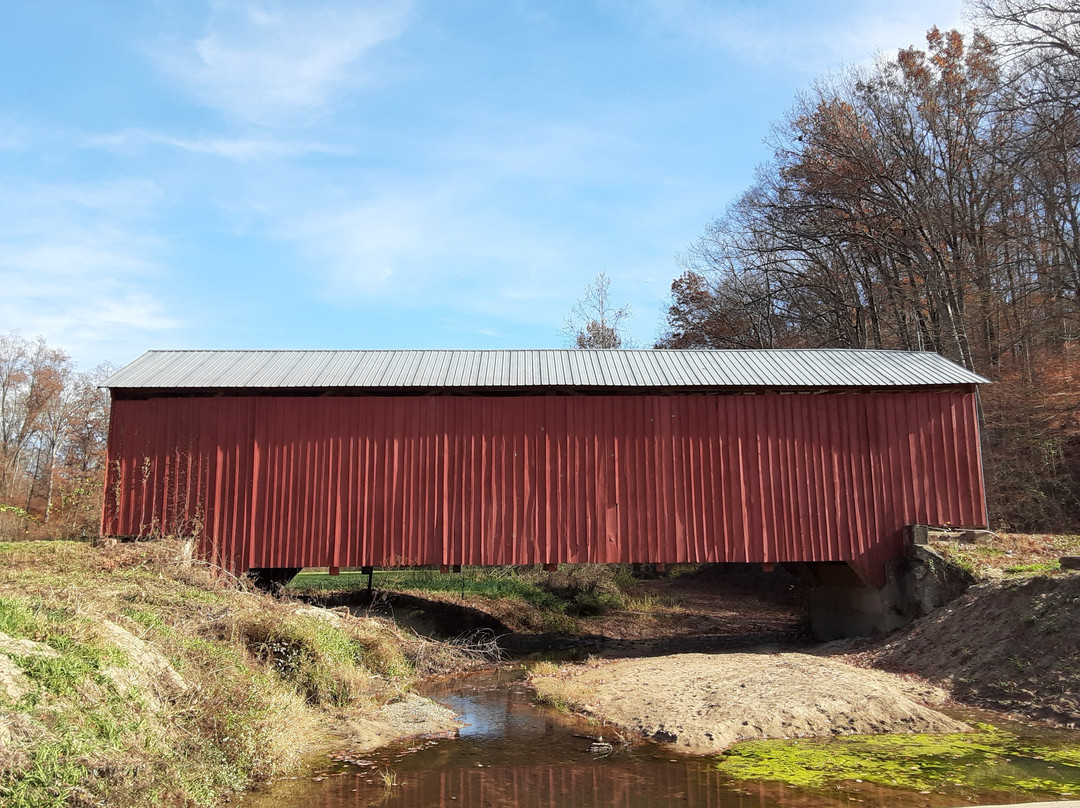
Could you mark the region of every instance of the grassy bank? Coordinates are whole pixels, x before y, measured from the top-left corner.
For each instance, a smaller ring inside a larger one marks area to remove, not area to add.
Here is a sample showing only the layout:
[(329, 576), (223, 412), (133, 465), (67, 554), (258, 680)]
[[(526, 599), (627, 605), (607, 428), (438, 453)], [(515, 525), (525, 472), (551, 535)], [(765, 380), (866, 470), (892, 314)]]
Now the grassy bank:
[(1052, 574), (1061, 570), (1059, 556), (1080, 555), (1080, 534), (1019, 534), (1001, 533), (992, 535), (989, 539), (971, 543), (948, 541), (932, 541), (932, 547), (948, 560), (966, 570), (981, 582), (1022, 578), (1034, 575)]
[[(398, 570), (375, 570), (373, 580), (374, 590), (408, 593), (434, 599), (443, 598), (474, 603), (520, 630), (571, 634), (581, 630), (577, 618), (595, 616), (634, 605), (631, 594), (636, 581), (630, 576), (630, 565), (560, 565), (557, 570), (544, 570), (540, 565), (499, 568), (464, 566), (460, 572), (446, 573), (430, 569)], [(345, 571), (335, 576), (310, 569), (297, 575), (287, 589), (297, 594), (320, 595), (342, 594), (367, 588), (368, 576), (358, 571)]]
[(0, 543), (0, 804), (13, 807), (73, 805), (200, 805), (217, 803), (222, 795), (289, 771), (333, 737), (335, 722), (395, 698), (409, 688), (418, 675), (459, 666), (463, 661), (453, 649), (407, 635), (386, 621), (353, 617), (274, 598), (180, 561), (175, 548), (159, 544), (133, 544), (99, 548), (68, 542)]

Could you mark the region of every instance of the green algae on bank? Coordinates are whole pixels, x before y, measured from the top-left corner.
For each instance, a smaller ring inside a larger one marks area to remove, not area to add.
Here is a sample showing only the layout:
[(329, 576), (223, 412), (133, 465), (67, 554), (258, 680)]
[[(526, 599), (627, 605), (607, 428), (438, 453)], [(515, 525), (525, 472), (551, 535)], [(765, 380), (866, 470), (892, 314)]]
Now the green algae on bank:
[(717, 761), (717, 769), (735, 779), (779, 781), (798, 788), (821, 789), (843, 782), (860, 781), (921, 792), (967, 789), (1065, 797), (1080, 794), (1080, 742), (1048, 742), (1022, 737), (981, 722), (973, 733), (939, 735), (869, 735), (816, 739), (754, 741), (742, 743), (725, 752)]

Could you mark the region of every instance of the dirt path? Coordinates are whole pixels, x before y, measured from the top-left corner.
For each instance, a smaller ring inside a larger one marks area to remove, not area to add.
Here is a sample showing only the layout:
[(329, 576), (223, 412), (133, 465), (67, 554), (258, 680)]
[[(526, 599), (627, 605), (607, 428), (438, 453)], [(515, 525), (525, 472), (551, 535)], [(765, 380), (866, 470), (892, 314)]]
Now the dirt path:
[(687, 654), (605, 662), (567, 668), (552, 676), (533, 676), (532, 683), (541, 697), (610, 723), (620, 730), (676, 745), (685, 751), (699, 754), (719, 752), (744, 739), (815, 737), (844, 734), (963, 732), (967, 727), (918, 702), (942, 700), (944, 693), (925, 686), (914, 684), (897, 675), (862, 669), (829, 659), (802, 653), (763, 653)]

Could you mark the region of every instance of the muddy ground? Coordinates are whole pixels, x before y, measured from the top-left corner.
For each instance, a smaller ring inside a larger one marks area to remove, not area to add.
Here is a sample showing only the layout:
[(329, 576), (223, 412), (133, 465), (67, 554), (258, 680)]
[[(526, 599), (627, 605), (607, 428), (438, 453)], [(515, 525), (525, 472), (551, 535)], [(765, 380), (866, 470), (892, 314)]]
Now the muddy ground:
[(598, 654), (608, 658), (715, 652), (767, 644), (800, 645), (811, 642), (801, 583), (781, 570), (765, 573), (750, 565), (708, 566), (691, 574), (640, 581), (631, 596), (646, 604), (646, 609), (637, 611), (619, 611), (582, 620), (588, 632), (603, 638)]

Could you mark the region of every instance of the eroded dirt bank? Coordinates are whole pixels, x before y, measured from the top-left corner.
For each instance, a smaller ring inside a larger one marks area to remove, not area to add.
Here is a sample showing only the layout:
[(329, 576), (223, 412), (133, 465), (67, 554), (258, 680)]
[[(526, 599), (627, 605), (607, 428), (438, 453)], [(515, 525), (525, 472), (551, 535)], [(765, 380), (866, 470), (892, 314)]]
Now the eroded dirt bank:
[(532, 682), (541, 699), (566, 705), (635, 734), (675, 745), (685, 751), (702, 754), (719, 752), (740, 741), (753, 739), (809, 737), (849, 734), (963, 732), (966, 727), (923, 704), (943, 700), (944, 692), (884, 672), (860, 669), (840, 661), (800, 653), (784, 652), (685, 654), (603, 662), (563, 669), (555, 675), (534, 676)]
[(1052, 575), (984, 583), (969, 590), (964, 596), (884, 639), (860, 644), (844, 659), (858, 665), (918, 675), (943, 686), (957, 701), (1077, 728), (1080, 721), (1080, 573), (1059, 573)]

